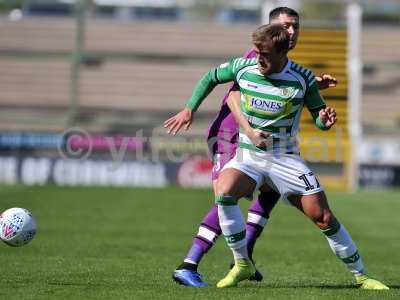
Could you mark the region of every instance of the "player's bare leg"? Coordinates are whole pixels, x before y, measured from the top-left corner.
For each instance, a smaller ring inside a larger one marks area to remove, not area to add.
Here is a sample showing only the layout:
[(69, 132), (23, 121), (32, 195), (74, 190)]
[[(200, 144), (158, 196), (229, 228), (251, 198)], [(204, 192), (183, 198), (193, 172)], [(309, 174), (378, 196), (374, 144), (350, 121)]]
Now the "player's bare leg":
[(307, 216), (319, 227), (326, 237), (330, 247), (337, 257), (344, 263), (351, 273), (355, 276), (356, 282), (362, 289), (373, 289), (377, 290), (390, 289), (382, 283), (367, 276), (365, 270), (361, 257), (355, 244), (346, 229), (335, 217), (329, 207), (324, 191), (310, 195), (293, 196), (289, 198), (290, 202)]
[(228, 245), (232, 250), (235, 261), (235, 265), (223, 279), (218, 282), (217, 287), (223, 288), (236, 286), (239, 282), (251, 278), (255, 273), (255, 268), (248, 255), (246, 240), (246, 232), (245, 223), (238, 204), (239, 199), (252, 193), (256, 186), (255, 181), (243, 172), (232, 168), (228, 168), (222, 171), (218, 180), (216, 202), (218, 205), (218, 211), (221, 230), (224, 235)]

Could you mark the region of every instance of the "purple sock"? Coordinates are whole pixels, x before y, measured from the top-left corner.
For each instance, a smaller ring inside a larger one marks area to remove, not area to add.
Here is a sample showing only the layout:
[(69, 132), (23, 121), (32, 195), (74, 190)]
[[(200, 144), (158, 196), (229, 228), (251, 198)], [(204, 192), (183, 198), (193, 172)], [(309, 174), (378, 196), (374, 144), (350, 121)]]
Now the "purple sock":
[(262, 226), (255, 224), (247, 222), (246, 227), (246, 237), (248, 252), (249, 257), (252, 259), (253, 252), (255, 244), (257, 240), (264, 228), (264, 226)]
[(280, 195), (272, 190), (268, 192), (264, 192), (260, 193), (259, 197), (252, 203), (249, 209), (248, 218), (246, 225), (246, 237), (249, 257), (252, 258), (254, 247), (257, 240), (264, 228), (268, 220), (269, 215), (273, 208), (276, 204), (279, 199)]
[(218, 213), (218, 209), (217, 205), (214, 205), (202, 221), (200, 226), (198, 232), (197, 236), (193, 240), (192, 245), (186, 256), (184, 261), (187, 262), (197, 264), (200, 262), (204, 254), (208, 252), (211, 247), (213, 246), (215, 241), (222, 233), (219, 224)]

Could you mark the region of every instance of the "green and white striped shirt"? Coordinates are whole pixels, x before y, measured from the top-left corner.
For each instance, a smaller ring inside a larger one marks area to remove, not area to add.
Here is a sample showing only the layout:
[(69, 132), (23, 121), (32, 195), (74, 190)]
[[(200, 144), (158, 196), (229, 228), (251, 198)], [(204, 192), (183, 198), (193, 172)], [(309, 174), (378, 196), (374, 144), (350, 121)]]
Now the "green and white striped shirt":
[[(217, 84), (235, 81), (239, 86), (241, 94), (241, 111), (247, 119), (252, 128), (257, 128), (269, 133), (279, 143), (274, 143), (273, 149), (285, 147), (285, 151), (298, 152), (296, 136), (299, 129), (299, 123), (302, 109), (305, 105), (312, 113), (324, 107), (325, 103), (319, 92), (318, 86), (315, 77), (311, 71), (289, 60), (281, 72), (268, 75), (261, 74), (258, 68), (258, 58), (247, 59), (243, 58), (234, 58), (207, 73), (198, 84), (187, 106), (196, 109), (201, 102)], [(251, 141), (244, 133), (239, 132), (239, 146), (256, 150), (267, 150), (255, 148)]]

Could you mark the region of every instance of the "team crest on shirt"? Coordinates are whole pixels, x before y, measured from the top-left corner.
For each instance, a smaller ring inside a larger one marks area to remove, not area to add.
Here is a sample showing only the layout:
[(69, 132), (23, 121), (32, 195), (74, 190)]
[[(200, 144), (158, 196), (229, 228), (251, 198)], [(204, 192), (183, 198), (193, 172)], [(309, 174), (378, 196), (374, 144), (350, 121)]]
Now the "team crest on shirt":
[(286, 88), (281, 88), (280, 91), (280, 96), (283, 97), (288, 98), (292, 98), (292, 95), (293, 97), (296, 91), (297, 90), (293, 87), (284, 87)]

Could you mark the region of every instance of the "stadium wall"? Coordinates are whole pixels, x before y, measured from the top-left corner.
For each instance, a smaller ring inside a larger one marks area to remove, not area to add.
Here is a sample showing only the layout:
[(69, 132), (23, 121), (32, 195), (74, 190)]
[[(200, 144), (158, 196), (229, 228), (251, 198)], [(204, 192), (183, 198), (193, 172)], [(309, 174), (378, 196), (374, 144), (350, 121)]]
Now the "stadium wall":
[[(1, 154), (6, 158), (7, 176), (2, 182), (33, 183), (30, 173), (34, 168), (28, 166), (42, 166), (44, 175), (37, 179), (38, 184), (44, 182), (62, 184), (69, 180), (55, 180), (72, 172), (57, 166), (63, 165), (80, 170), (77, 174), (89, 174), (85, 184), (112, 184), (112, 179), (98, 179), (99, 175), (92, 171), (97, 166), (116, 165), (108, 153), (110, 149), (106, 139), (144, 128), (146, 138), (152, 138), (152, 143), (133, 142), (126, 146), (127, 154), (126, 161), (120, 161), (126, 171), (135, 166), (144, 173), (156, 172), (160, 178), (154, 183), (146, 182), (152, 179), (116, 181), (120, 184), (134, 185), (143, 184), (157, 185), (176, 184), (200, 186), (209, 185), (207, 161), (207, 146), (204, 140), (205, 131), (219, 105), (225, 87), (221, 87), (205, 103), (198, 115), (199, 127), (196, 123), (190, 134), (173, 140), (165, 135), (150, 136), (148, 132), (165, 131), (159, 126), (167, 116), (181, 107), (199, 76), (210, 67), (230, 56), (240, 56), (249, 46), (249, 33), (254, 29), (254, 25), (239, 25), (192, 24), (185, 26), (181, 24), (156, 22), (141, 22), (129, 23), (100, 20), (89, 20), (85, 42), (85, 51), (81, 66), (79, 115), (74, 124), (94, 136), (92, 155), (87, 157), (88, 163), (73, 164), (68, 160), (65, 164), (58, 151), (60, 145), (65, 146), (64, 132), (68, 129), (69, 87), (71, 76), (70, 56), (74, 47), (75, 29), (73, 19), (35, 18), (26, 18), (16, 22), (3, 19), (0, 34), (0, 47), (1, 81), (0, 106)], [(342, 189), (347, 185), (347, 169), (349, 146), (347, 111), (346, 35), (343, 30), (327, 30), (303, 29), (297, 49), (291, 54), (292, 58), (310, 68), (316, 73), (332, 73), (339, 79), (339, 87), (323, 92), (329, 104), (338, 110), (339, 122), (333, 131), (321, 133), (314, 127), (307, 112), (303, 113), (300, 137), (302, 153), (318, 172), (326, 186)], [(367, 178), (374, 178), (371, 161), (368, 157), (363, 161), (361, 184), (376, 184)], [(179, 161), (172, 162), (165, 153), (173, 146), (178, 147)], [(397, 167), (393, 167), (388, 180), (378, 184), (389, 185), (397, 184)], [(157, 159), (137, 159), (137, 154), (141, 151), (152, 154), (160, 153)], [(200, 155), (201, 164), (190, 167), (184, 162), (193, 160), (190, 155)], [(120, 150), (121, 144), (113, 140), (114, 152)], [(104, 178), (113, 178), (112, 172), (104, 171)], [(77, 150), (84, 150), (88, 143), (81, 143)], [(388, 165), (378, 163), (378, 167), (388, 169)], [(155, 89), (153, 82), (159, 82), (163, 84)], [(193, 174), (193, 176), (178, 176), (178, 174)], [(182, 160), (182, 153), (190, 156)], [(396, 109), (391, 109), (392, 116), (396, 114)], [(379, 117), (367, 119), (377, 121)], [(178, 173), (181, 168), (188, 171)]]

